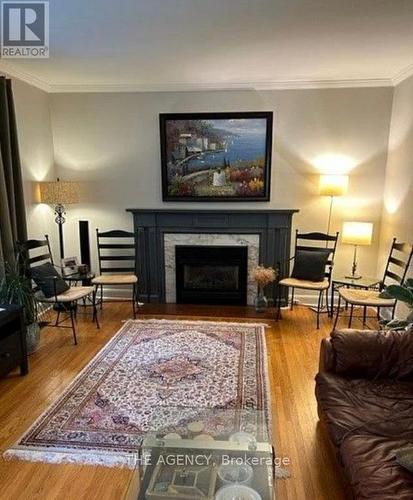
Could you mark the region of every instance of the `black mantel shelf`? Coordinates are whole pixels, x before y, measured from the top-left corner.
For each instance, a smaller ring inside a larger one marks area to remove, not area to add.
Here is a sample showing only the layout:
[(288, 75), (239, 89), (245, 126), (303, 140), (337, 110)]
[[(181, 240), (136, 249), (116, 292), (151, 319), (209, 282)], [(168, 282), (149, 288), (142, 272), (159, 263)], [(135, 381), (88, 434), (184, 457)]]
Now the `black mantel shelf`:
[(125, 211), (133, 213), (148, 213), (152, 214), (157, 213), (185, 213), (190, 214), (207, 213), (205, 214), (225, 213), (230, 214), (230, 213), (253, 214), (251, 213), (266, 214), (293, 214), (299, 212), (299, 209), (221, 209), (180, 209), (170, 208), (172, 209), (164, 208), (157, 209), (155, 208), (142, 209), (132, 208), (127, 208)]
[(288, 272), (288, 261), (290, 254), (292, 215), (300, 210), (294, 209), (200, 209), (194, 207), (190, 209), (161, 208), (157, 209), (138, 209), (128, 208), (127, 211), (132, 213), (134, 222), (134, 231), (138, 247), (137, 273), (139, 277), (140, 299), (147, 302), (165, 302), (164, 233), (195, 233), (258, 234), (260, 238), (260, 263), (275, 267), (278, 262), (282, 263), (281, 275), (285, 276)]

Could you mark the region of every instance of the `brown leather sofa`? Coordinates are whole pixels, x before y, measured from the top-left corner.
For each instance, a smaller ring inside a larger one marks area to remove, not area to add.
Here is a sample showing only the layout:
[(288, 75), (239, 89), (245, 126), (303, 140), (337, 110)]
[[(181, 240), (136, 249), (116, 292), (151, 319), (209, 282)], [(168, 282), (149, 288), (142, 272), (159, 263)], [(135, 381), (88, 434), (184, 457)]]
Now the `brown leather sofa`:
[(320, 419), (326, 427), (333, 442), (336, 447), (339, 459), (344, 468), (356, 499), (383, 500), (413, 500), (413, 474), (397, 464), (394, 453), (397, 449), (413, 446), (413, 330), (400, 332), (395, 331), (383, 332), (352, 330), (340, 330), (332, 332), (331, 337), (322, 341), (320, 356), (320, 370), (316, 378), (316, 394)]

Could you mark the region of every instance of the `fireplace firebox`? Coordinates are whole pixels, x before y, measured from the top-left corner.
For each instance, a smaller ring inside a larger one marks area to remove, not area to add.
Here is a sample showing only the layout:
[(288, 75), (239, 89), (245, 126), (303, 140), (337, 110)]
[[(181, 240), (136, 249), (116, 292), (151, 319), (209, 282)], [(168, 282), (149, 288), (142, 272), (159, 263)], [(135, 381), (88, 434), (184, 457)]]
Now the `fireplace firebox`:
[(177, 245), (175, 249), (176, 277), (176, 291), (177, 303), (247, 305), (247, 278), (248, 246), (199, 246)]

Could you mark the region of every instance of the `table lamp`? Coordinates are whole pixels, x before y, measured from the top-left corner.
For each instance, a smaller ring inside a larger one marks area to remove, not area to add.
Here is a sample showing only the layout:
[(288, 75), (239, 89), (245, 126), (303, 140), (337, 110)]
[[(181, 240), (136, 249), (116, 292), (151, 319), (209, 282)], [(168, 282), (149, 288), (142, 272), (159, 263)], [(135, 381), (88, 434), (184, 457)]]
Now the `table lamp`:
[(58, 224), (59, 232), (60, 258), (64, 259), (63, 227), (63, 224), (66, 220), (64, 216), (66, 214), (65, 209), (65, 205), (70, 204), (75, 204), (79, 202), (79, 185), (77, 182), (67, 181), (60, 181), (58, 178), (57, 181), (51, 182), (40, 182), (40, 202), (55, 206), (54, 207), (56, 217), (54, 221)]
[(342, 196), (346, 194), (348, 186), (348, 175), (320, 175), (319, 186), (319, 192), (321, 196), (330, 196), (330, 205), (328, 221), (327, 230), (327, 234), (329, 234), (331, 222), (332, 212), (334, 197), (338, 196)]
[(353, 258), (352, 271), (351, 275), (346, 276), (346, 278), (355, 279), (359, 279), (363, 276), (357, 274), (357, 247), (360, 245), (370, 245), (372, 241), (373, 227), (373, 223), (367, 222), (344, 222), (343, 226), (342, 239), (342, 243), (354, 245), (354, 254)]

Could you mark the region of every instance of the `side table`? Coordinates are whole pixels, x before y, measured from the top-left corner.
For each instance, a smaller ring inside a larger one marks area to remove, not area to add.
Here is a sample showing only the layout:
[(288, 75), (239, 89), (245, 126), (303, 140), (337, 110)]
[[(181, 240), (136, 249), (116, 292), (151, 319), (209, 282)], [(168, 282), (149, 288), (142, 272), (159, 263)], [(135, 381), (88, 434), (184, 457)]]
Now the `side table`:
[(28, 365), (26, 341), (26, 327), (23, 316), (23, 310), (21, 306), (13, 305), (0, 305), (0, 376), (3, 376), (18, 366), (20, 366), (20, 373), (25, 376), (28, 372)]
[(64, 280), (70, 283), (74, 283), (75, 284), (79, 282), (84, 286), (92, 286), (92, 280), (95, 276), (95, 273), (91, 272), (87, 272), (89, 273), (77, 273), (65, 276), (62, 276)]

